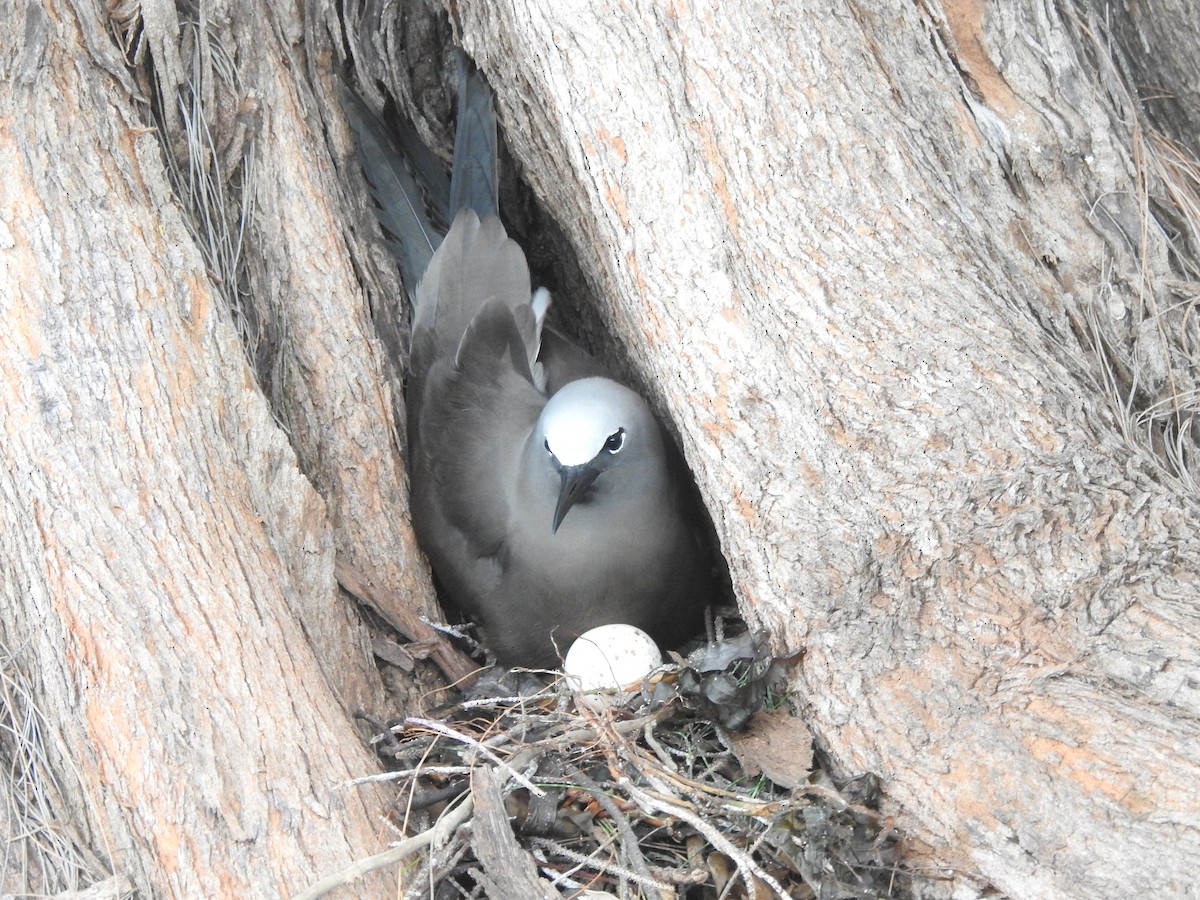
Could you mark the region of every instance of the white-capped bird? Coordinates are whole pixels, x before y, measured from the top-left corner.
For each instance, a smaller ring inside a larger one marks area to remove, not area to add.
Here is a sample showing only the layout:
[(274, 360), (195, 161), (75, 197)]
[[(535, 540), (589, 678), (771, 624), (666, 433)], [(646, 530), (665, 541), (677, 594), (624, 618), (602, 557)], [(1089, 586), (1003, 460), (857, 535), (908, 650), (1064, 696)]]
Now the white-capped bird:
[[(447, 193), (428, 152), (409, 136), (402, 152), (360, 100), (347, 92), (346, 108), (359, 140), (361, 158), (381, 208), (380, 220), (397, 241), (402, 274), (414, 304), (407, 402), (413, 525), (445, 595), (480, 625), (486, 646), (506, 665), (555, 666), (577, 635), (599, 625), (620, 622), (639, 626), (668, 648), (696, 634), (713, 593), (712, 569), (691, 478), (673, 444), (641, 395), (611, 379), (597, 361), (543, 324), (550, 299), (545, 291), (532, 292), (527, 259), (498, 219), (496, 123), (490, 88), (479, 73), (463, 61), (454, 163), (444, 215), (451, 228), (441, 240), (425, 211)], [(410, 171), (431, 172), (422, 191)]]

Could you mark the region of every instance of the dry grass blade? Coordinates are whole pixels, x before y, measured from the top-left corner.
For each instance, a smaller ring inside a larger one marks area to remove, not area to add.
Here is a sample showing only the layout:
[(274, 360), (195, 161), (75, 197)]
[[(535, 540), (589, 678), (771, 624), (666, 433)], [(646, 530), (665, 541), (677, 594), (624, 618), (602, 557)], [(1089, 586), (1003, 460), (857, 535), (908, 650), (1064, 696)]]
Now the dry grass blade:
[[(0, 784), (0, 816), (4, 817), (2, 832), (6, 837), (0, 867), (0, 894), (38, 895), (80, 890), (107, 883), (114, 891), (102, 896), (121, 897), (133, 891), (123, 877), (113, 879), (68, 825), (73, 819), (64, 798), (81, 795), (81, 779), (68, 791), (60, 784), (46, 744), (50, 730), (36, 702), (29, 681), (19, 669), (17, 656), (4, 647), (0, 647), (0, 765), (4, 766)], [(57, 753), (58, 762), (69, 772), (75, 772), (69, 756)]]
[[(186, 87), (177, 98), (170, 96), (171, 86), (156, 81), (153, 110), (171, 181), (187, 213), (184, 220), (206, 262), (213, 284), (231, 314), (251, 366), (255, 366), (264, 325), (243, 295), (246, 281), (244, 247), (246, 227), (253, 219), (255, 203), (257, 100), (243, 90), (237, 66), (205, 22), (201, 3), (199, 21), (181, 23), (181, 52), (186, 59)], [(184, 134), (173, 133), (169, 125), (178, 121)], [(281, 326), (277, 320), (268, 326), (276, 330)]]
[[(1145, 112), (1101, 38), (1076, 21), (1104, 69), (1107, 84), (1129, 126), (1128, 143), (1134, 166), (1139, 233), (1125, 235), (1135, 250), (1131, 271), (1120, 271), (1118, 252), (1083, 312), (1083, 331), (1099, 369), (1099, 385), (1116, 416), (1124, 441), (1136, 455), (1146, 460), (1183, 497), (1200, 500), (1200, 316), (1196, 310), (1200, 295), (1200, 164), (1185, 146), (1144, 125)], [(1137, 286), (1128, 309), (1117, 286), (1124, 282)]]

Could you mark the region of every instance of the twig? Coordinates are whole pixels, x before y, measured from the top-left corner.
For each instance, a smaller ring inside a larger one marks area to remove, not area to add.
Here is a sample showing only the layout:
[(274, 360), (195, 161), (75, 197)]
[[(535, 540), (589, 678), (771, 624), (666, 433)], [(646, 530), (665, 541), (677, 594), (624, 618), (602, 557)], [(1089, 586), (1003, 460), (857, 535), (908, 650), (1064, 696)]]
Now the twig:
[(672, 815), (688, 824), (707, 839), (710, 844), (734, 861), (747, 885), (748, 893), (753, 897), (754, 889), (747, 873), (758, 878), (774, 890), (777, 896), (786, 900), (794, 900), (776, 879), (756, 864), (752, 858), (742, 851), (717, 828), (695, 813), (679, 805), (660, 799), (637, 787), (627, 775), (622, 775), (617, 781), (630, 797), (643, 808)]
[(648, 722), (643, 729), (643, 737), (647, 744), (654, 752), (664, 767), (669, 770), (678, 773), (677, 768), (667, 752), (654, 735), (654, 722)]
[(490, 896), (506, 895), (531, 900), (551, 900), (559, 895), (538, 875), (535, 862), (517, 840), (513, 833), (505, 807), (500, 783), (495, 770), (481, 766), (473, 776), (471, 792), (474, 799), (476, 812), (472, 827), (472, 842), (480, 867), (479, 880)]
[(534, 838), (530, 841), (539, 848), (576, 864), (576, 868), (559, 877), (563, 878), (583, 868), (592, 868), (603, 874), (616, 875), (657, 892), (661, 889), (671, 890), (671, 886), (656, 878), (648, 870), (644, 873), (615, 863), (602, 861), (596, 858), (597, 854), (611, 845), (610, 843), (600, 845), (590, 855), (573, 850), (546, 838)]
[(337, 888), (351, 883), (371, 872), (394, 864), (432, 845), (439, 845), (447, 840), (457, 828), (470, 818), (473, 808), (473, 802), (470, 794), (466, 793), (462, 802), (448, 809), (432, 827), (384, 852), (356, 861), (339, 872), (320, 880), (302, 893), (295, 895), (294, 900), (316, 900)]
[(610, 729), (617, 734), (622, 735), (630, 734), (640, 730), (649, 723), (656, 723), (662, 719), (667, 717), (674, 711), (672, 705), (667, 705), (649, 715), (629, 720), (610, 722), (603, 728), (599, 726), (575, 729), (566, 732), (553, 739), (555, 744), (561, 746), (585, 743), (598, 740)]
[[(605, 865), (598, 860), (599, 855), (610, 849), (616, 837), (611, 835), (606, 838), (598, 841), (596, 846), (589, 855), (571, 850), (546, 838), (533, 838), (531, 842), (535, 847), (539, 847), (543, 850), (551, 848), (565, 859), (575, 863), (574, 867), (562, 872), (552, 873), (548, 871), (549, 865), (543, 865), (542, 869), (545, 874), (552, 876), (551, 885), (556, 888), (561, 885), (574, 889), (585, 886), (584, 882), (575, 879), (575, 874), (586, 868), (601, 869)], [(593, 883), (599, 879), (600, 875), (596, 873), (588, 884)], [(538, 857), (539, 861), (545, 857)]]
[(362, 574), (339, 556), (335, 561), (335, 576), (340, 585), (347, 591), (365, 602), (377, 611), (394, 627), (412, 641), (427, 642), (433, 647), (434, 660), (443, 673), (455, 684), (468, 684), (478, 676), (481, 670), (467, 657), (454, 648), (445, 637), (421, 621), (420, 615), (410, 609), (407, 602), (396, 593), (370, 584)]
[(345, 788), (354, 787), (364, 784), (397, 780), (410, 777), (425, 775), (467, 775), (472, 771), (470, 766), (422, 766), (421, 767), (362, 776), (342, 782), (340, 787)]
[(577, 772), (575, 777), (578, 784), (590, 793), (607, 813), (616, 826), (623, 839), (622, 845), (631, 866), (638, 873), (639, 878), (634, 879), (653, 891), (653, 896), (661, 898), (660, 889), (670, 887), (655, 881), (641, 852), (638, 839), (627, 819), (610, 796), (582, 772)]
[(468, 735), (459, 732), (439, 722), (432, 720), (414, 717), (405, 718), (405, 725), (415, 725), (430, 730), (473, 748), (505, 771), (523, 786), (536, 796), (545, 797), (545, 792), (514, 769), (484, 744)]
[(451, 845), (452, 851), (445, 863), (432, 872), (431, 880), (433, 887), (430, 895), (437, 896), (437, 886), (443, 883), (447, 877), (453, 873), (455, 868), (471, 849), (470, 841), (463, 839), (460, 834), (456, 839), (455, 845)]
[(839, 810), (852, 812), (874, 822), (882, 822), (887, 819), (887, 815), (859, 804), (850, 803), (836, 791), (816, 783), (803, 785), (803, 794), (820, 798), (834, 808)]

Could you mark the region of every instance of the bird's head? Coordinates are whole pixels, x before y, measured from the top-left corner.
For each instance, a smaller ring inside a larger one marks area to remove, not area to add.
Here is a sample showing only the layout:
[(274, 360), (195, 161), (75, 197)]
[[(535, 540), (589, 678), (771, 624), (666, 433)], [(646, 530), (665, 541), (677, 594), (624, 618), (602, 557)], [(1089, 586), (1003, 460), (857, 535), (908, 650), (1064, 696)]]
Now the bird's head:
[(556, 532), (570, 509), (577, 504), (587, 501), (594, 488), (606, 494), (641, 490), (648, 479), (658, 478), (663, 466), (663, 447), (660, 427), (644, 398), (608, 378), (588, 378), (568, 383), (549, 399), (538, 422), (538, 435), (548, 463), (561, 480), (551, 530)]

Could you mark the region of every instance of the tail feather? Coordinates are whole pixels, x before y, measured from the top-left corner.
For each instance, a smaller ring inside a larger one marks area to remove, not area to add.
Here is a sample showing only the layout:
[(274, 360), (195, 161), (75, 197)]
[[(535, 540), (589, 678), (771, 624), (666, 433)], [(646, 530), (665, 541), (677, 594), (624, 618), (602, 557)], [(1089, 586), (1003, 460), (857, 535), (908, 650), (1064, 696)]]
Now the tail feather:
[(424, 195), (431, 222), (436, 232), (443, 234), (448, 230), (452, 217), (450, 209), (450, 177), (441, 160), (423, 140), (414, 124), (405, 117), (397, 123), (396, 139), (400, 152), (409, 165)]
[(498, 159), (497, 128), (492, 91), (486, 80), (465, 54), (461, 53), (457, 127), (450, 190), (450, 221), (463, 209), (473, 209), (481, 219), (498, 214)]
[(381, 224), (396, 240), (391, 246), (400, 265), (402, 281), (409, 293), (413, 294), (442, 238), (426, 211), (423, 192), (399, 147), (380, 118), (348, 87), (343, 84), (341, 92), (344, 110), (357, 139), (358, 156), (378, 205), (377, 216)]
[[(394, 138), (379, 117), (351, 90), (343, 85), (343, 104), (358, 139), (359, 155), (378, 204), (380, 222), (395, 240), (389, 245), (399, 261), (402, 279), (413, 301), (413, 356), (409, 363), (419, 372), (439, 357), (464, 362), (494, 337), (511, 354), (520, 346), (521, 363), (513, 362), (520, 374), (540, 387), (546, 382), (538, 357), (543, 324), (550, 298), (544, 290), (531, 297), (529, 269), (523, 252), (507, 235), (498, 217), (498, 139), (493, 94), (486, 80), (465, 55), (461, 55), (457, 125), (452, 173), (448, 180), (434, 154), (425, 146), (411, 123), (403, 123), (399, 136)], [(498, 305), (508, 310), (505, 328), (497, 325), (504, 317), (490, 307)]]

